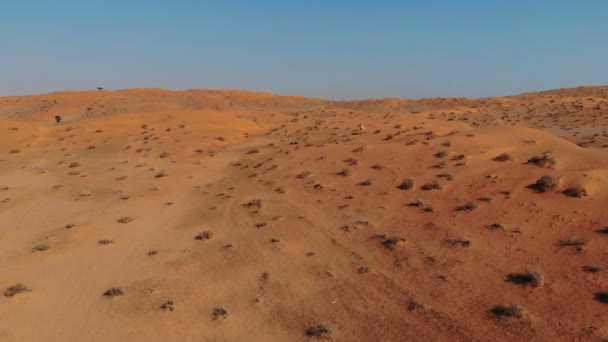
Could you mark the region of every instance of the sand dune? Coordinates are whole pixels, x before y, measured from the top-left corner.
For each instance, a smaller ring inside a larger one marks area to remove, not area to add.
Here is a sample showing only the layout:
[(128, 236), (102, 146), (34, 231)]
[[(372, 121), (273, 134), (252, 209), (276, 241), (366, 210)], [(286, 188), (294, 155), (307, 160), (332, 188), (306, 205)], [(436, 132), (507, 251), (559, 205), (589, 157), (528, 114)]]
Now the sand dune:
[[(605, 244), (608, 234), (608, 87), (582, 87), (496, 98), (379, 99), (355, 101), (340, 101), (225, 90), (190, 90), (136, 89), (116, 91), (62, 92), (33, 96), (0, 98), (0, 291), (0, 341), (301, 341), (316, 340), (355, 341), (480, 341), (499, 340), (564, 341), (600, 341), (608, 338), (605, 314), (608, 303)], [(363, 122), (368, 132), (360, 134), (357, 126)]]

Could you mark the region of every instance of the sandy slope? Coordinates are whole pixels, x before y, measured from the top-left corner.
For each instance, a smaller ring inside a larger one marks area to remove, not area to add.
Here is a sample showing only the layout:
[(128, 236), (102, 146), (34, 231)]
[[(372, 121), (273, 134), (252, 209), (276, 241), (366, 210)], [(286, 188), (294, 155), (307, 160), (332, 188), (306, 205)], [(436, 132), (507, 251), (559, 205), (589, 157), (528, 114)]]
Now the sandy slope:
[[(168, 91), (160, 89), (90, 92), (64, 92), (36, 96), (0, 98), (0, 291), (21, 283), (29, 290), (0, 298), (0, 341), (307, 341), (307, 329), (321, 324), (328, 328), (327, 338), (339, 341), (485, 341), (493, 340), (588, 341), (607, 339), (606, 305), (593, 296), (606, 290), (606, 235), (597, 231), (608, 227), (608, 88), (586, 87), (491, 99), (387, 99), (340, 102), (234, 91)], [(509, 273), (525, 274), (529, 266), (543, 274), (540, 286), (507, 282)], [(559, 180), (557, 188), (540, 194), (526, 187), (547, 174)], [(497, 316), (490, 311), (497, 305), (519, 305), (524, 311), (520, 318)], [(549, 155), (557, 162), (550, 168), (525, 163), (530, 157)], [(588, 196), (573, 199), (560, 192), (574, 185), (584, 186)], [(103, 293), (114, 286), (123, 293), (110, 299)], [(413, 179), (413, 189), (396, 188), (406, 179)], [(423, 185), (435, 181), (440, 189), (422, 190)], [(367, 134), (357, 134), (358, 123), (365, 123)], [(210, 231), (210, 239), (196, 240), (197, 234)], [(561, 246), (564, 240), (576, 241), (580, 246)], [(509, 161), (492, 160), (504, 152)], [(62, 115), (63, 123), (55, 124), (53, 116)], [(456, 210), (470, 201), (469, 210)]]

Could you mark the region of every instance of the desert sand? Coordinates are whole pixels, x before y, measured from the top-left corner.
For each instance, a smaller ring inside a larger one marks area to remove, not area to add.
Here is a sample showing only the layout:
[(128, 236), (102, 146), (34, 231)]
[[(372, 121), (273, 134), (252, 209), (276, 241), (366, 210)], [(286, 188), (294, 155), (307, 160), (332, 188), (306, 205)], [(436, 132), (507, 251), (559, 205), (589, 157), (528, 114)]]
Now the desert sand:
[(68, 92), (0, 99), (0, 341), (600, 341), (608, 339), (608, 254), (608, 87), (580, 87), (498, 98), (386, 99), (339, 101), (226, 90), (167, 91), (162, 89)]

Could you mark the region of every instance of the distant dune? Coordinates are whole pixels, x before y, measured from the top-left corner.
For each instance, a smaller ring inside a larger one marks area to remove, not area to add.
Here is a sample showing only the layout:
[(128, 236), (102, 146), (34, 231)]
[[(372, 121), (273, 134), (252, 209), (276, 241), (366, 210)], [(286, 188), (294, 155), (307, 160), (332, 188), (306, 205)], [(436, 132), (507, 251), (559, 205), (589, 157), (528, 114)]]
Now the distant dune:
[(227, 90), (188, 90), (140, 89), (67, 92), (0, 98), (0, 292), (0, 341), (504, 341), (600, 341), (608, 339), (605, 314), (608, 301), (606, 242), (608, 230), (608, 86), (561, 89), (496, 98), (375, 99), (340, 101)]

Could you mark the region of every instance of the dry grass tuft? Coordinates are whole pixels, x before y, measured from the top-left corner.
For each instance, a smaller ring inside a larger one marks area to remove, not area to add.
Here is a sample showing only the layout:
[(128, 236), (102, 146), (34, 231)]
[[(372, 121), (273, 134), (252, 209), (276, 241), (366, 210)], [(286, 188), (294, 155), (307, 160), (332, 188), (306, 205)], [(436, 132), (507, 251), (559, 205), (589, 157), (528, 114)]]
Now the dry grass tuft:
[(32, 291), (24, 285), (20, 283), (18, 283), (8, 288), (4, 291), (4, 296), (8, 297), (12, 297), (18, 294), (27, 292)]
[(554, 177), (549, 175), (545, 175), (539, 179), (534, 183), (527, 186), (527, 188), (531, 189), (536, 192), (541, 193), (557, 189), (559, 185), (559, 180)]

